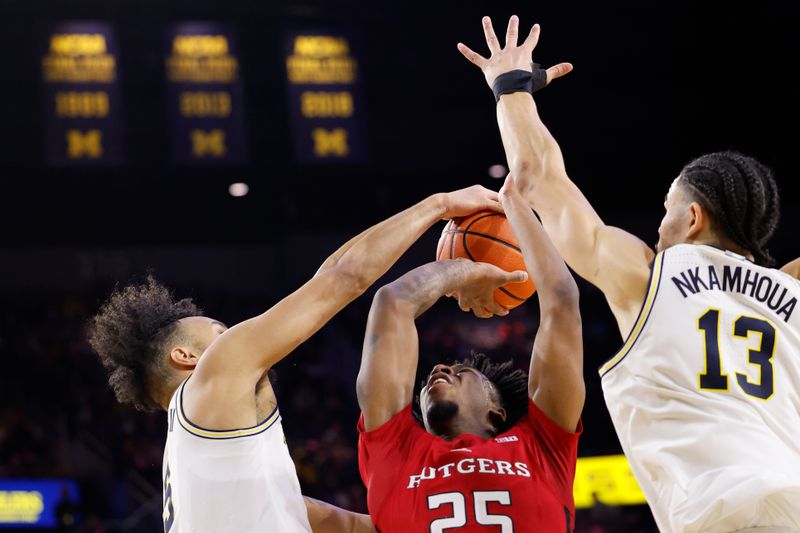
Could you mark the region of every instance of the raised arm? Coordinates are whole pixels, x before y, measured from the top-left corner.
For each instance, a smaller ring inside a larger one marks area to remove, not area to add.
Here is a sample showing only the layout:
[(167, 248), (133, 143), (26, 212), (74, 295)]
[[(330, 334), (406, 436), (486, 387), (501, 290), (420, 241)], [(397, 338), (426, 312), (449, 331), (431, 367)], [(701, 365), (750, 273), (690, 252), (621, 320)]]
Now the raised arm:
[(414, 320), (441, 297), (456, 291), (464, 298), (476, 302), (476, 307), (483, 310), (482, 316), (505, 315), (507, 311), (495, 303), (492, 296), (494, 289), (507, 283), (524, 281), (527, 277), (524, 272), (506, 272), (492, 265), (464, 260), (447, 260), (427, 264), (413, 270), (378, 291), (374, 298), (367, 325), (361, 365), (357, 381), (357, 397), (363, 414), (365, 429), (369, 431), (382, 425), (411, 402), (418, 359), (418, 338)]
[[(643, 242), (632, 234), (604, 223), (566, 172), (560, 148), (539, 117), (532, 94), (514, 91), (500, 97), (497, 107), (497, 118), (510, 169), (526, 201), (537, 211), (547, 232), (561, 255), (575, 272), (598, 287), (605, 295), (616, 318), (622, 335), (626, 336), (632, 327), (645, 296), (654, 252)], [(489, 18), (482, 20), (491, 55), (487, 60), (460, 43), (458, 48), (469, 60), (481, 68), (491, 88), (497, 77), (513, 70), (530, 70), (531, 55), (539, 39), (539, 25), (534, 25), (523, 45), (517, 46), (518, 20), (513, 16), (509, 23), (505, 48), (500, 48)], [(571, 64), (561, 64), (548, 70), (548, 78), (561, 76), (571, 70)]]
[(552, 420), (568, 431), (575, 431), (585, 401), (585, 387), (583, 377), (583, 354), (582, 333), (578, 291), (576, 284), (566, 265), (545, 232), (542, 226), (513, 183), (513, 178), (509, 176), (501, 192), (500, 198), (510, 224), (519, 242), (529, 274), (536, 284), (541, 318), (533, 348), (529, 376), (529, 392), (535, 404)]
[(317, 331), (334, 315), (363, 292), (389, 268), (422, 233), (439, 220), (463, 215), (482, 208), (499, 209), (497, 194), (477, 185), (457, 192), (435, 195), (375, 226), (350, 241), (332, 255), (312, 279), (263, 314), (240, 323), (219, 336), (204, 353), (187, 385), (188, 391), (184, 407), (192, 421), (209, 429), (229, 429), (233, 427), (246, 427), (255, 423), (255, 400), (253, 392), (256, 384), (265, 371), (288, 354)]
[(800, 257), (788, 263), (781, 268), (781, 272), (782, 271), (792, 276), (797, 279), (800, 279)]

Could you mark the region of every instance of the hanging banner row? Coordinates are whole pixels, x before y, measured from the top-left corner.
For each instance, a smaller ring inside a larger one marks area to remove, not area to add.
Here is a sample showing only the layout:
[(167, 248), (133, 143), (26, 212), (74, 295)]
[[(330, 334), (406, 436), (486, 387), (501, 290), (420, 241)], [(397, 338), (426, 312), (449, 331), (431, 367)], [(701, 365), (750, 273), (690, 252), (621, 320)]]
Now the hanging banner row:
[[(57, 24), (52, 29), (42, 59), (42, 72), (45, 119), (45, 155), (51, 165), (121, 164), (126, 161), (118, 44), (112, 24), (99, 21), (71, 21)], [(212, 22), (175, 23), (166, 33), (164, 66), (166, 83), (166, 113), (173, 162), (180, 165), (243, 164), (247, 158), (247, 147), (240, 53), (235, 32), (228, 25)], [(284, 48), (289, 112), (296, 161), (304, 163), (362, 162), (366, 156), (361, 87), (358, 61), (353, 53), (351, 39), (345, 34), (329, 31), (287, 32)]]

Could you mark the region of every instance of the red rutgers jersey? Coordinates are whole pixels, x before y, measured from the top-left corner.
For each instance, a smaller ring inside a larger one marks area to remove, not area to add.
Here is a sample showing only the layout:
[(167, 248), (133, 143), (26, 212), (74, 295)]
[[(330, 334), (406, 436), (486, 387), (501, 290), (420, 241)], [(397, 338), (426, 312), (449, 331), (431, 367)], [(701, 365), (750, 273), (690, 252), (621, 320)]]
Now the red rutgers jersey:
[(376, 430), (364, 431), (363, 418), (359, 421), (359, 459), (360, 473), (368, 491), (368, 505), (373, 522), (381, 533), (469, 533), (473, 532), (522, 533), (571, 533), (574, 528), (574, 507), (572, 490), (577, 456), (577, 444), (581, 426), (576, 433), (567, 432), (552, 421), (529, 400), (528, 414), (509, 430), (493, 438), (483, 439), (469, 433), (448, 441), (430, 434), (413, 419), (410, 405)]

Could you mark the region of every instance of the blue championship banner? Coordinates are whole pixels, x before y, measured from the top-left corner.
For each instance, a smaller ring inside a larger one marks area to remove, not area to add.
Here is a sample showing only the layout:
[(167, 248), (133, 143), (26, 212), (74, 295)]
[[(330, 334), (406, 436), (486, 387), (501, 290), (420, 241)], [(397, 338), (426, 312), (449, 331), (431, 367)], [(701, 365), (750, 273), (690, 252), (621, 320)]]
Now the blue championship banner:
[(123, 157), (120, 121), (120, 101), (117, 42), (110, 23), (94, 21), (59, 22), (48, 33), (47, 47), (42, 58), (42, 76), (44, 88), (45, 134), (45, 152), (47, 161), (54, 165), (75, 165), (120, 163)]
[(358, 62), (353, 53), (351, 39), (341, 33), (325, 31), (308, 31), (287, 33), (285, 44), (289, 114), (291, 119), (296, 159), (303, 163), (363, 162), (366, 157), (366, 151), (363, 124), (364, 113)]
[(0, 529), (54, 528), (59, 525), (64, 526), (70, 531), (77, 520), (76, 511), (79, 507), (79, 492), (76, 482), (69, 480), (47, 479), (0, 479)]
[(211, 22), (185, 22), (174, 25), (167, 34), (167, 50), (166, 65), (168, 112), (172, 136), (172, 149), (173, 159), (176, 163), (193, 165), (242, 163), (245, 158), (245, 140), (243, 118), (243, 101), (237, 45), (233, 31), (225, 25)]

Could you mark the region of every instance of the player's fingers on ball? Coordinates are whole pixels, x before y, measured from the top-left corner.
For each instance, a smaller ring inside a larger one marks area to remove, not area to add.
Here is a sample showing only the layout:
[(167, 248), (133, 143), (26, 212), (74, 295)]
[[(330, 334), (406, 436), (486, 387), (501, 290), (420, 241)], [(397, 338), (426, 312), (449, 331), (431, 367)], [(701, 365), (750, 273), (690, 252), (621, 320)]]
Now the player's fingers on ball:
[(488, 59), (485, 58), (462, 43), (458, 43), (457, 48), (465, 58), (482, 69)]
[(526, 281), (528, 278), (528, 274), (526, 271), (519, 270), (508, 273), (506, 277), (507, 283), (520, 283)]
[(482, 18), (482, 24), (487, 44), (491, 53), (493, 54), (500, 51), (499, 43), (494, 30), (492, 24), (490, 17), (486, 16)]
[(569, 73), (573, 70), (573, 64), (565, 62), (564, 63), (560, 63), (551, 67), (546, 70), (547, 78), (546, 83), (548, 84), (552, 81)]
[(516, 15), (512, 15), (509, 20), (506, 36), (505, 45), (507, 47), (516, 47), (518, 40), (518, 30), (519, 20)]
[(498, 198), (498, 200), (490, 201), (488, 202), (486, 207), (490, 210), (501, 213), (504, 213), (504, 209), (501, 203)]
[(481, 318), (491, 318), (493, 315), (493, 313), (484, 307), (478, 307), (474, 309), (473, 308), (473, 313), (476, 317)]
[(487, 200), (495, 200), (495, 201), (499, 199), (499, 194), (498, 192), (481, 186), (481, 188), (486, 196)]
[(506, 283), (513, 282), (519, 277), (517, 273), (523, 271), (516, 271), (510, 272), (503, 269), (491, 263), (480, 262), (480, 266), (486, 270), (487, 274), (492, 280), (501, 285)]
[(475, 262), (475, 269), (481, 269), (484, 276), (491, 279), (497, 279), (499, 280), (504, 279), (503, 276), (508, 273), (496, 265), (486, 262)]
[(499, 192), (493, 190), (487, 189), (482, 187), (482, 200), (486, 208), (497, 210), (499, 204), (500, 198)]
[(464, 300), (460, 297), (458, 299), (458, 304), (461, 310), (465, 312), (469, 312), (471, 310), (471, 306)]
[(535, 48), (538, 43), (540, 32), (540, 28), (539, 24), (534, 24), (531, 29), (526, 39), (523, 44), (523, 47), (530, 49), (531, 51)]
[(484, 278), (486, 282), (494, 287), (498, 287), (514, 281), (509, 280), (515, 280), (518, 278), (511, 272), (509, 272), (491, 263), (479, 263), (484, 270)]
[(504, 316), (508, 314), (508, 310), (500, 304), (493, 300), (484, 304), (484, 307), (493, 313), (493, 315), (500, 316)]

